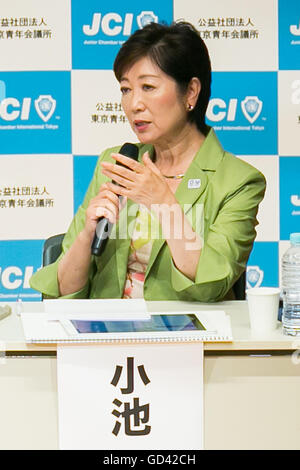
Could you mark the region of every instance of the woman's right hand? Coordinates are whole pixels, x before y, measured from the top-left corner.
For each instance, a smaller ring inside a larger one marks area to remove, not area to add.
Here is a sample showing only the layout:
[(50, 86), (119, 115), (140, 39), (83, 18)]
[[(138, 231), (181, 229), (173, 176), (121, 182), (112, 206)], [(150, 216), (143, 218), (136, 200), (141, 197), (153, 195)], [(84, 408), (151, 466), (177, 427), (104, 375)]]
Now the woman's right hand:
[(78, 235), (72, 245), (59, 262), (58, 271), (58, 282), (60, 294), (62, 296), (71, 294), (80, 290), (86, 285), (88, 281), (91, 256), (91, 246), (95, 233), (98, 220), (101, 217), (106, 217), (110, 222), (114, 223), (118, 220), (119, 214), (119, 207), (120, 203), (119, 197), (110, 189), (111, 181), (102, 185), (97, 196), (90, 200), (89, 204), (86, 211), (85, 225), (83, 229)]
[(89, 206), (86, 211), (86, 215), (85, 226), (82, 234), (89, 238), (91, 240), (93, 239), (98, 221), (100, 217), (104, 217), (108, 219), (111, 223), (116, 223), (118, 219), (119, 215), (120, 205), (120, 200), (118, 196), (108, 188), (111, 183), (104, 183), (101, 187), (97, 196), (90, 200)]

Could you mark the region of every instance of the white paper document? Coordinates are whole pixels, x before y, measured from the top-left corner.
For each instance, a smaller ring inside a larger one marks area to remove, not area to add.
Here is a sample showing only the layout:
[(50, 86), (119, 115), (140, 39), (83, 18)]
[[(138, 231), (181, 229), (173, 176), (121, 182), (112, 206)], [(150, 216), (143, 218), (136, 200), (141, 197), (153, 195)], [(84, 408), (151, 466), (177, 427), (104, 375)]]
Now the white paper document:
[(34, 343), (87, 342), (113, 342), (124, 341), (128, 342), (195, 341), (232, 341), (230, 318), (222, 310), (210, 311), (197, 311), (155, 312), (149, 313), (134, 311), (128, 314), (127, 307), (123, 311), (121, 304), (117, 313), (113, 311), (105, 313), (104, 309), (101, 314), (89, 313), (82, 314), (77, 311), (73, 313), (52, 314), (48, 313), (22, 313), (21, 318), (26, 342)]
[(44, 311), (48, 315), (48, 319), (53, 321), (71, 317), (75, 319), (100, 319), (104, 320), (109, 319), (121, 320), (125, 318), (128, 319), (149, 318), (149, 314), (147, 311), (146, 303), (144, 299), (46, 299), (43, 301)]

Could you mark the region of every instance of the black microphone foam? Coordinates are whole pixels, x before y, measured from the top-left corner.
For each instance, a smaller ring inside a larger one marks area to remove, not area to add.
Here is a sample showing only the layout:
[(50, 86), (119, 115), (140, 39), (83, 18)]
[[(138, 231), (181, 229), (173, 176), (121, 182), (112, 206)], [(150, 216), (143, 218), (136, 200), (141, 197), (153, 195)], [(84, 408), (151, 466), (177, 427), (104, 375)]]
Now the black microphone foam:
[[(98, 222), (96, 228), (95, 234), (91, 248), (91, 253), (96, 256), (100, 256), (104, 249), (107, 241), (110, 235), (113, 225), (107, 218), (101, 217)], [(125, 143), (121, 148), (119, 152), (121, 154), (137, 161), (138, 159), (139, 150), (137, 146), (131, 143)], [(122, 165), (118, 161), (117, 164)]]

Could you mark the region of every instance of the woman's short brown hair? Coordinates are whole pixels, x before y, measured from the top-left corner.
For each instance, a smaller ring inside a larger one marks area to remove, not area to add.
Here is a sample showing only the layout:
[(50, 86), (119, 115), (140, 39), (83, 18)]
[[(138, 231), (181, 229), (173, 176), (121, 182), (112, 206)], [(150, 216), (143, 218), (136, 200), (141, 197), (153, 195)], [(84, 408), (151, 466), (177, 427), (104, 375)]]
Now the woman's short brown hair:
[(192, 77), (197, 77), (201, 84), (201, 90), (196, 104), (193, 110), (188, 113), (188, 118), (191, 122), (195, 122), (199, 130), (206, 135), (208, 129), (205, 123), (205, 115), (210, 96), (211, 88), (211, 66), (208, 51), (205, 44), (197, 31), (190, 23), (184, 22), (178, 22), (170, 24), (170, 26), (152, 23), (133, 33), (129, 38), (122, 46), (116, 57), (113, 69), (117, 79), (119, 82), (125, 71), (129, 69), (133, 64), (144, 57), (148, 57), (165, 73), (175, 80), (181, 92), (185, 93)]

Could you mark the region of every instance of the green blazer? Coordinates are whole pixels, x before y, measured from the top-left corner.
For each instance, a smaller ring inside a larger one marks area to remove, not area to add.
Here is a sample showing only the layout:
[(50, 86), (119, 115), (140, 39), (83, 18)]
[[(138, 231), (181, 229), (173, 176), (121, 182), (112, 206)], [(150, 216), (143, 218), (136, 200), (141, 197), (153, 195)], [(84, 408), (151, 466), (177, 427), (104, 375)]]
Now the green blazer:
[[(192, 225), (202, 238), (203, 246), (198, 264), (195, 281), (190, 280), (175, 267), (167, 244), (160, 233), (153, 243), (144, 283), (144, 300), (177, 300), (210, 302), (230, 298), (231, 287), (244, 270), (256, 235), (255, 229), (258, 206), (264, 195), (265, 189), (265, 178), (257, 169), (223, 150), (213, 130), (211, 129), (196, 155), (177, 189), (175, 195)], [(98, 257), (91, 256), (89, 280), (83, 289), (64, 298), (122, 298), (127, 269), (127, 263), (130, 245), (130, 237), (124, 228), (133, 224), (139, 206), (127, 200), (127, 207), (121, 211), (120, 218), (114, 229), (102, 255)], [(114, 161), (110, 156), (112, 152), (117, 152), (121, 147), (114, 147), (103, 152), (100, 157), (86, 195), (73, 220), (63, 241), (63, 255), (83, 228), (85, 221), (85, 212), (91, 198), (95, 197), (100, 187), (108, 178), (101, 174), (100, 160)], [(33, 275), (30, 281), (30, 286), (49, 297), (60, 297), (57, 279), (57, 269), (59, 258), (56, 262), (43, 268)], [(153, 154), (152, 145), (137, 144), (139, 148), (139, 160), (146, 150)]]

